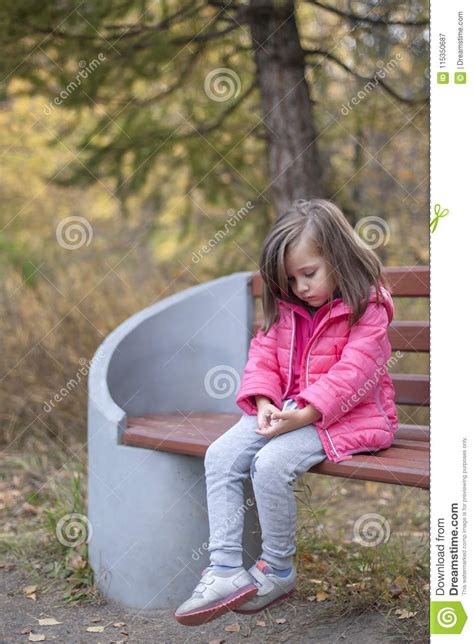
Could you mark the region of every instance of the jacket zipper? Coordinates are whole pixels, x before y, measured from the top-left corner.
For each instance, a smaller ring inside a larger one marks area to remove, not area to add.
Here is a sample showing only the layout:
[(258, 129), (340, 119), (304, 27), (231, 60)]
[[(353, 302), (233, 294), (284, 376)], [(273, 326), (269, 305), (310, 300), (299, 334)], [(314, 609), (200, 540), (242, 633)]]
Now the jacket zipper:
[[(288, 384), (285, 393), (282, 395), (284, 400), (291, 386), (292, 374), (293, 349), (294, 345), (295, 329), (294, 312), (292, 309), (291, 313), (292, 325), (292, 334), (290, 350), (290, 358), (289, 373)], [(308, 374), (309, 368), (309, 359), (310, 353), (316, 341), (319, 337), (327, 324), (331, 318), (329, 318), (321, 327), (311, 343), (310, 347), (307, 354), (306, 365), (306, 387), (308, 387), (308, 382), (309, 378)], [(335, 454), (339, 458), (340, 456), (335, 447), (327, 429), (323, 428)], [(340, 316), (335, 315), (332, 320)], [(346, 313), (342, 313), (339, 315), (343, 315)]]
[(294, 345), (295, 331), (294, 312), (292, 309), (291, 313), (292, 325), (292, 333), (290, 349), (290, 354), (289, 373), (288, 382), (286, 390), (282, 398), (285, 399), (291, 386), (292, 374), (293, 353)]
[[(323, 326), (313, 340), (308, 351), (306, 361), (306, 372), (305, 374), (306, 378), (306, 389), (309, 385), (309, 359), (311, 351), (316, 341), (320, 335), (324, 327)], [(340, 456), (335, 447), (335, 446), (327, 429), (323, 428), (324, 432), (325, 432), (328, 439), (337, 458), (340, 458)]]
[[(285, 399), (291, 387), (292, 383), (292, 374), (293, 354), (295, 334), (295, 327), (296, 329), (295, 320), (295, 314), (293, 310), (291, 310), (292, 330), (292, 334), (290, 346), (290, 356), (289, 371), (289, 375), (287, 387), (282, 397), (284, 399)], [(322, 327), (319, 332), (315, 339), (319, 336), (324, 327)]]

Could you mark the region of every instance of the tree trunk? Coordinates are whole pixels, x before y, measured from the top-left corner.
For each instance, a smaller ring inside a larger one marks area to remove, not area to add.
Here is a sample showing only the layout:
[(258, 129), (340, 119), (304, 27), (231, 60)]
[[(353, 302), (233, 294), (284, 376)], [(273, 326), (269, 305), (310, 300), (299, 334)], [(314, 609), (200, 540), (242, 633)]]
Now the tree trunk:
[(263, 120), (268, 132), (268, 148), (271, 183), (268, 187), (271, 200), (278, 214), (282, 214), (295, 198), (311, 198), (321, 196), (321, 164), (316, 140), (317, 132), (313, 121), (312, 106), (305, 74), (305, 61), (296, 24), (294, 2), (290, 0), (250, 0), (247, 14), (252, 38), (257, 71), (257, 77), (262, 99)]

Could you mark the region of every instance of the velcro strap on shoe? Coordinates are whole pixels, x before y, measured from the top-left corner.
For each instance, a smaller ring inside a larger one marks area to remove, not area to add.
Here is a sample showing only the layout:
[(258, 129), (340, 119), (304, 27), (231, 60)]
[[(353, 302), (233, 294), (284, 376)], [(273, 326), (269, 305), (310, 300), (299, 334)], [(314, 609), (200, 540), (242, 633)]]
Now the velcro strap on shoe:
[(274, 587), (274, 583), (269, 579), (267, 575), (266, 575), (254, 565), (249, 569), (249, 573), (259, 582), (260, 587), (257, 594), (262, 595), (266, 594), (271, 591)]

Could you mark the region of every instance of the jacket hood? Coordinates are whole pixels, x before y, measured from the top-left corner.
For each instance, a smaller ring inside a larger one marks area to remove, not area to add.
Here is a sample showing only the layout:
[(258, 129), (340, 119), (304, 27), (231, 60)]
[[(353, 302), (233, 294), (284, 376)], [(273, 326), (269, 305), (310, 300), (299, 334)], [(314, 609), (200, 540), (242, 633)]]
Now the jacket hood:
[[(393, 321), (394, 309), (393, 301), (389, 291), (381, 285), (380, 287), (382, 295), (381, 302), (385, 307), (388, 315), (389, 323)], [(352, 307), (344, 302), (341, 297), (336, 297), (333, 301), (331, 317), (338, 316), (343, 314), (352, 312)], [(278, 299), (279, 306), (284, 309), (286, 308), (294, 311), (306, 317), (309, 315), (308, 310), (301, 304), (293, 303)], [(377, 294), (374, 286), (372, 286), (370, 290), (369, 302), (377, 302)], [(316, 313), (322, 309), (329, 306), (329, 301), (317, 309)]]

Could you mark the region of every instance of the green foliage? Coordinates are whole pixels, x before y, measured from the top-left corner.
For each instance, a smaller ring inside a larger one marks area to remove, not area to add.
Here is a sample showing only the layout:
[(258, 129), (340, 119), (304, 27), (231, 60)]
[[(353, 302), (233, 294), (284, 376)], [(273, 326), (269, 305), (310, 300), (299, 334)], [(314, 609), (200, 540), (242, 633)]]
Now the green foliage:
[(12, 265), (17, 269), (21, 276), (23, 284), (29, 287), (33, 287), (37, 282), (37, 264), (27, 256), (31, 255), (24, 243), (17, 240), (10, 240), (4, 234), (0, 232), (0, 277), (6, 265)]
[[(206, 202), (215, 205), (249, 198), (255, 200), (268, 183), (266, 166), (260, 162), (265, 155), (258, 141), (260, 111), (254, 86), (256, 79), (248, 17), (231, 2), (223, 8), (217, 3), (196, 3), (106, 0), (94, 3), (19, 0), (3, 3), (0, 36), (4, 54), (0, 69), (8, 84), (17, 78), (25, 82), (21, 89), (31, 95), (43, 94), (49, 110), (65, 109), (74, 115), (76, 124), (69, 124), (69, 131), (80, 130), (80, 136), (74, 143), (80, 154), (76, 160), (51, 177), (57, 185), (83, 187), (112, 177), (116, 196), (122, 201), (142, 192), (160, 165), (165, 165), (170, 177), (185, 163), (191, 187), (198, 186)], [(346, 20), (304, 2), (296, 6), (302, 44), (309, 49), (317, 43), (366, 76), (376, 69), (376, 60), (388, 60), (397, 48), (404, 51), (404, 69), (398, 67), (391, 81), (400, 94), (406, 89), (411, 97), (423, 95), (429, 82), (425, 72), (428, 43), (419, 29), (396, 26), (381, 29), (360, 21)], [(314, 116), (322, 127), (326, 112), (337, 110), (338, 86), (353, 95), (363, 83), (337, 71), (331, 58), (308, 58), (308, 75), (317, 64), (317, 75), (310, 87), (316, 104), (324, 103)], [(359, 6), (357, 13), (375, 19), (380, 17), (419, 20), (426, 11), (426, 2), (385, 2)], [(210, 98), (205, 86), (208, 74), (223, 66), (238, 74), (241, 87), (227, 102)], [(383, 112), (385, 121), (391, 123), (389, 111), (400, 109), (383, 101), (376, 109)], [(336, 184), (338, 167), (334, 166), (332, 175), (327, 176), (328, 188)], [(346, 130), (352, 131), (351, 119), (343, 123)], [(366, 101), (369, 111), (374, 105), (372, 96)], [(345, 11), (345, 3), (333, 3)], [(92, 118), (82, 119), (86, 110)], [(151, 189), (159, 194), (160, 186)]]
[[(82, 485), (82, 476), (77, 472), (71, 471), (72, 477), (69, 478), (70, 486), (54, 486), (55, 498), (52, 504), (45, 508), (46, 525), (52, 539), (57, 542), (57, 557), (49, 571), (49, 576), (65, 581), (65, 591), (63, 598), (66, 602), (71, 603), (92, 599), (91, 591), (93, 584), (93, 572), (88, 563), (87, 536), (88, 529), (87, 525), (85, 501), (85, 492)], [(63, 528), (60, 524), (66, 519)]]

